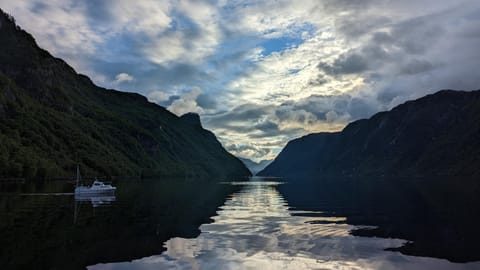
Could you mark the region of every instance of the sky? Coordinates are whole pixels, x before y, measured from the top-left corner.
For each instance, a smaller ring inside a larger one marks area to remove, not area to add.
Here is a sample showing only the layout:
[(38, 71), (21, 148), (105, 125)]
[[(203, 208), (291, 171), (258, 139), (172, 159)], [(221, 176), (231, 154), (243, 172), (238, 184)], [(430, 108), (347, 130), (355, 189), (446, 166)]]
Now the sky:
[(77, 1), (73, 0), (23, 1), (0, 0), (0, 8), (14, 16), (18, 24), (36, 38), (37, 43), (57, 57), (64, 59), (80, 73), (88, 75), (98, 86), (139, 93), (178, 115), (188, 112), (199, 113), (204, 127), (213, 131), (227, 150), (236, 155), (254, 160), (273, 159), (290, 140), (314, 132), (338, 131), (354, 120), (369, 117), (379, 111), (387, 110), (406, 101), (445, 89), (471, 90), (480, 89), (480, 1), (407, 0), (403, 1), (383, 0), (298, 0), (294, 1), (204, 0), (127, 0), (105, 1), (97, 0)]

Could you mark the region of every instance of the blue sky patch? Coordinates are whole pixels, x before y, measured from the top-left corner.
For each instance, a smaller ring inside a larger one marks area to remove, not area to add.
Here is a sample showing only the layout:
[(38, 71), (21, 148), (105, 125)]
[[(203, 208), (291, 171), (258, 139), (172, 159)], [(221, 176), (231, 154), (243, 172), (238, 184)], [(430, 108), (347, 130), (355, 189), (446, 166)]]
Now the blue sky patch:
[(296, 47), (302, 43), (304, 43), (302, 39), (298, 37), (279, 37), (281, 38), (270, 39), (265, 41), (260, 44), (261, 47), (264, 48), (263, 55), (267, 56), (274, 52), (278, 52), (283, 51), (289, 48)]

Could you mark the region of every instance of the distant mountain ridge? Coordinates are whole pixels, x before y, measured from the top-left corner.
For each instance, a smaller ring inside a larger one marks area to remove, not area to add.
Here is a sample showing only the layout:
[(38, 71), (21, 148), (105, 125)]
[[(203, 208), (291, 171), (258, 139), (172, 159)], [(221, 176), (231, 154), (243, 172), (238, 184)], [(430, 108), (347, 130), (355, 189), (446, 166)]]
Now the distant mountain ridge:
[(352, 176), (447, 176), (451, 175), (480, 176), (480, 106), (480, 91), (463, 91), (443, 90), (438, 92), (398, 106), (389, 111), (377, 113), (369, 119), (355, 121), (346, 126), (341, 132), (312, 134), (290, 141), (272, 163), (258, 175), (297, 177)]
[(239, 158), (245, 165), (250, 171), (253, 175), (257, 174), (258, 172), (262, 170), (272, 162), (272, 160), (261, 160), (260, 162), (256, 162), (251, 160), (247, 158)]
[(38, 47), (33, 37), (16, 25), (12, 17), (0, 10), (0, 177), (64, 177), (73, 175), (76, 164), (80, 164), (83, 175), (91, 175), (156, 176), (160, 175), (179, 176), (214, 176), (223, 177), (236, 175), (246, 176), (250, 174), (242, 162), (225, 150), (211, 132), (202, 128), (198, 114), (188, 114), (179, 118), (161, 106), (148, 102), (146, 98), (138, 94), (105, 89), (94, 85), (88, 77), (80, 74), (62, 60), (52, 56), (46, 51)]

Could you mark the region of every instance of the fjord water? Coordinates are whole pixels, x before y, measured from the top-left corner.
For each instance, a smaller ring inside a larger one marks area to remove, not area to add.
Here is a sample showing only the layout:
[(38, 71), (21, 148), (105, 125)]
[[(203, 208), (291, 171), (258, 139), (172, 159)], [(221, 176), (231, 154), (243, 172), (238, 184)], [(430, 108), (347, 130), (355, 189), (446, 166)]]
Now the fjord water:
[(124, 261), (162, 253), (163, 243), (174, 236), (195, 237), (199, 232), (198, 227), (203, 223), (208, 223), (218, 207), (223, 204), (226, 196), (236, 190), (235, 186), (220, 185), (208, 179), (153, 179), (149, 180), (120, 180), (113, 183), (117, 188), (115, 197), (107, 196), (75, 199), (72, 193), (74, 184), (61, 181), (0, 184), (0, 269), (84, 269), (88, 265), (104, 262)]
[(0, 254), (2, 269), (64, 269), (68, 268), (109, 269), (352, 269), (479, 269), (480, 262), (453, 263), (443, 259), (409, 256), (396, 251), (385, 251), (406, 244), (405, 240), (386, 237), (369, 237), (355, 236), (350, 233), (358, 229), (373, 229), (359, 225), (350, 225), (347, 217), (338, 214), (345, 213), (351, 217), (355, 209), (346, 209), (335, 200), (320, 198), (329, 195), (313, 190), (309, 193), (302, 189), (303, 196), (296, 196), (296, 189), (289, 183), (254, 179), (242, 182), (213, 183), (173, 179), (158, 181), (120, 181), (116, 183), (119, 191), (114, 198), (75, 200), (66, 184), (48, 183), (41, 185), (24, 185), (2, 188), (0, 219), (2, 250)]

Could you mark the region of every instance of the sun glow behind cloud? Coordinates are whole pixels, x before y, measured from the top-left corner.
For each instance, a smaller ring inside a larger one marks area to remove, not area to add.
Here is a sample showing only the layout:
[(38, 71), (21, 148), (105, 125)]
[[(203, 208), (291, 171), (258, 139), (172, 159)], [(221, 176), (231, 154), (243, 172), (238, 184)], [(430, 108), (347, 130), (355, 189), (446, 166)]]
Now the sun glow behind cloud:
[(35, 0), (19, 1), (0, 0), (0, 7), (15, 17), (20, 25), (34, 35), (40, 45), (74, 66), (77, 70), (90, 76), (97, 84), (122, 90), (139, 92), (178, 115), (191, 110), (200, 113), (205, 127), (213, 130), (227, 149), (235, 154), (259, 160), (273, 158), (290, 139), (313, 132), (341, 130), (349, 121), (370, 116), (377, 111), (388, 109), (404, 101), (441, 89), (476, 89), (480, 83), (477, 68), (480, 57), (480, 3), (476, 1), (404, 1), (370, 0), (349, 1), (339, 0), (307, 1), (182, 1), (75, 1), (69, 0), (39, 1)]

